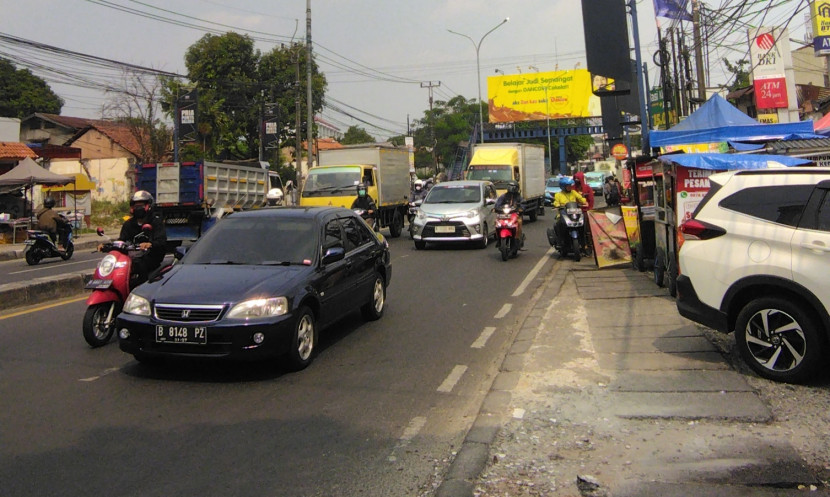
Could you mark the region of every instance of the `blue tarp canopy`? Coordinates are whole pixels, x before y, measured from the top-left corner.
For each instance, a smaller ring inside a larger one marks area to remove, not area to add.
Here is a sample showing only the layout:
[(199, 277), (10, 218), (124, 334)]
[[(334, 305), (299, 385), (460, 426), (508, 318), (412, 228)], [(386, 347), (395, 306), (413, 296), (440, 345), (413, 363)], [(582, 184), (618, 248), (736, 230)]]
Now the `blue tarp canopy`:
[(724, 99), (718, 95), (713, 95), (706, 103), (680, 123), (668, 130), (652, 130), (649, 135), (650, 146), (655, 148), (676, 145), (738, 141), (760, 141), (779, 140), (794, 134), (813, 134), (813, 121), (806, 121), (793, 123), (761, 124), (740, 111)]
[(660, 156), (661, 161), (668, 164), (672, 162), (682, 166), (701, 169), (716, 170), (755, 169), (762, 169), (770, 167), (789, 167), (809, 164), (813, 161), (800, 158), (778, 155), (756, 154), (693, 153), (695, 154), (672, 154)]

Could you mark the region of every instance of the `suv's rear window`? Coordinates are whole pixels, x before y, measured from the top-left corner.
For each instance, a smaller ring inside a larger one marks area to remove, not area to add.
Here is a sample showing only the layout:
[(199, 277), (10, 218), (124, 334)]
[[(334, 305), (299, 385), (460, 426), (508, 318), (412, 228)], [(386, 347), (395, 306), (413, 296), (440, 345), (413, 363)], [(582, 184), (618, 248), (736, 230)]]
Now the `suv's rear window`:
[(699, 202), (692, 215), (694, 219), (700, 211), (709, 201), (722, 187), (722, 185), (712, 181), (710, 183), (710, 190), (706, 194), (703, 199)]
[(815, 185), (794, 185), (792, 186), (769, 186), (745, 188), (721, 200), (718, 206), (776, 223), (796, 227)]

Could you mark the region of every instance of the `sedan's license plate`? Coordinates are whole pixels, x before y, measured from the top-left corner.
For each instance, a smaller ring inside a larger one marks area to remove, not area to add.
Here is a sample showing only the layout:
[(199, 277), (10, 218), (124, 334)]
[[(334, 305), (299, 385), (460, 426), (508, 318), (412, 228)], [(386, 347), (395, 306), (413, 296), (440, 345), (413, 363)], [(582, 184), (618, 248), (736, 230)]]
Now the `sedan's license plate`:
[(169, 325), (156, 325), (156, 342), (171, 343), (196, 344), (207, 344), (207, 327), (201, 327), (175, 326)]
[(438, 233), (454, 233), (455, 231), (455, 226), (436, 226), (435, 228), (435, 232)]

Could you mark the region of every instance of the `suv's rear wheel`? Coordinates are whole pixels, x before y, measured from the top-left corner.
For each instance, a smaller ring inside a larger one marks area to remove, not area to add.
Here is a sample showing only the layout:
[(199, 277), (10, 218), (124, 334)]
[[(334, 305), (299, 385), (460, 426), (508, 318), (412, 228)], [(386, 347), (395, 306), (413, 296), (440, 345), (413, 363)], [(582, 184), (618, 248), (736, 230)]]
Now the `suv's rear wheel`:
[(738, 315), (735, 329), (737, 346), (745, 362), (760, 376), (773, 380), (794, 383), (804, 382), (814, 374), (819, 366), (825, 345), (815, 320), (801, 305), (776, 297), (764, 297), (749, 302)]

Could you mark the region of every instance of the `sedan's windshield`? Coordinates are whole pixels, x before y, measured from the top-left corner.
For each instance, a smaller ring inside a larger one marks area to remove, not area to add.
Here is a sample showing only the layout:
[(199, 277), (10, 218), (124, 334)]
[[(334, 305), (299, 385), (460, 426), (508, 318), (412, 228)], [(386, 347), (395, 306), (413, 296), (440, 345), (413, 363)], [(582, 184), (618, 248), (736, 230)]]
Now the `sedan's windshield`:
[(231, 216), (216, 223), (187, 253), (180, 263), (185, 264), (236, 264), (251, 265), (310, 264), (316, 259), (318, 242), (315, 226), (312, 220), (301, 218), (265, 217), (245, 217), (235, 218)]
[(479, 186), (475, 185), (468, 185), (466, 186), (449, 186), (443, 187), (439, 186), (433, 187), (424, 201), (424, 204), (457, 203), (478, 203), (481, 199), (481, 191)]

